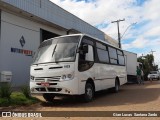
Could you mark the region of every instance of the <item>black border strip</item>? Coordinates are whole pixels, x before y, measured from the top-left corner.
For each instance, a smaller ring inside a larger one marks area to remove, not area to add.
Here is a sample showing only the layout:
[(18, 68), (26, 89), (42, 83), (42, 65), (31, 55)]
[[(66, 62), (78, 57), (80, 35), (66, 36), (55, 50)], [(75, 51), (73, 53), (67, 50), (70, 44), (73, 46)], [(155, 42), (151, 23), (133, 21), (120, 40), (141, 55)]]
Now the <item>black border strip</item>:
[(116, 79), (114, 78), (102, 78), (100, 79), (94, 79), (97, 80), (101, 80), (112, 79)]
[[(93, 79), (96, 80), (103, 80), (112, 79), (116, 79), (114, 78), (102, 78), (100, 79)], [(88, 80), (86, 80), (81, 80), (81, 82), (84, 82)], [(126, 78), (124, 77), (118, 77), (121, 78)]]

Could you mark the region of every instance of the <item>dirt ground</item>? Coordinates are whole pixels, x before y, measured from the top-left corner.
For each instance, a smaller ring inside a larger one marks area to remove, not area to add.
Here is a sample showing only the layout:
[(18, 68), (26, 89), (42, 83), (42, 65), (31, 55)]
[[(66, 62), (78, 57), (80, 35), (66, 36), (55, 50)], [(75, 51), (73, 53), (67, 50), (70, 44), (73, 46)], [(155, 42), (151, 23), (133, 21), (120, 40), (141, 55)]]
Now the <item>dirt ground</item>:
[[(45, 101), (41, 96), (36, 95), (36, 97), (42, 100), (42, 102), (34, 105), (11, 108), (0, 108), (1, 112), (3, 110), (5, 111), (10, 110), (17, 111), (21, 110), (22, 111), (32, 111), (30, 110), (37, 111), (160, 111), (160, 81), (154, 81), (151, 83), (147, 80), (144, 85), (130, 84), (125, 85), (121, 86), (119, 93), (111, 93), (107, 90), (96, 93), (95, 98), (92, 102), (88, 103), (84, 103), (80, 100), (76, 98), (72, 97), (68, 98), (56, 98), (54, 103), (50, 103), (46, 102)], [(153, 120), (158, 119), (156, 120), (160, 119), (160, 117), (110, 117), (67, 117), (63, 116), (65, 117), (55, 117), (35, 118), (24, 118), (22, 119), (31, 120), (39, 120), (44, 119), (42, 120), (57, 119), (67, 120), (70, 119), (77, 120), (82, 119), (89, 120), (87, 119), (96, 120), (100, 120), (102, 119), (107, 120), (105, 119), (126, 120), (130, 119), (132, 120), (136, 120), (139, 118), (142, 120), (153, 119)], [(12, 120), (13, 118), (2, 118), (2, 120)], [(91, 112), (87, 112), (90, 116), (93, 116), (89, 114), (94, 114)], [(14, 119), (18, 120), (23, 118), (21, 118), (14, 118)]]

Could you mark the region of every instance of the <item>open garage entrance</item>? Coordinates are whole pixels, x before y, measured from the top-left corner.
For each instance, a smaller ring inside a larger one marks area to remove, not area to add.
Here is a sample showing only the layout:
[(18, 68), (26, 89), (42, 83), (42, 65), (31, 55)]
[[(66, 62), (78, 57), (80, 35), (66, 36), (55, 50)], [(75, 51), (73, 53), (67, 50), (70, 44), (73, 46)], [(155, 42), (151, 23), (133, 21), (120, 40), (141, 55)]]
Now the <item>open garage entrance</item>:
[(42, 29), (40, 29), (40, 42), (44, 42), (43, 41), (54, 37), (61, 36), (59, 35), (46, 30)]

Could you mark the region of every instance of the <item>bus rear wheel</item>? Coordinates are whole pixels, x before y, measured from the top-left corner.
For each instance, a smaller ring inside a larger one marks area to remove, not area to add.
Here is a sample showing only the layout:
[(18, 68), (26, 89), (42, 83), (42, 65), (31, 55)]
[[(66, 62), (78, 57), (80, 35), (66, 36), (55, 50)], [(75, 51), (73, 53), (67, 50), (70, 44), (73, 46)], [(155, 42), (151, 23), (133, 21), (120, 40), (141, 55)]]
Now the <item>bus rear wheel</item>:
[(117, 93), (118, 93), (120, 88), (119, 82), (116, 78), (115, 83), (114, 92)]
[(51, 93), (44, 93), (43, 96), (44, 99), (49, 102), (53, 102), (55, 95)]
[(86, 83), (85, 89), (84, 100), (86, 102), (91, 102), (93, 100), (94, 94), (94, 89), (92, 84), (90, 83)]

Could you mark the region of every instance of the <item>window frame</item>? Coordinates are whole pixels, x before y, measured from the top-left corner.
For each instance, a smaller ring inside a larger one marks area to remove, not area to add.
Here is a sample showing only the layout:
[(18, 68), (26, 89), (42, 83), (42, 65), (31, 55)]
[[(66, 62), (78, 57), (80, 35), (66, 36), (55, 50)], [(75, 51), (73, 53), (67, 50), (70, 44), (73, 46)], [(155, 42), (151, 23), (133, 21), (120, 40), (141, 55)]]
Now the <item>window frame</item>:
[[(108, 45), (98, 41), (96, 41), (96, 46), (95, 47), (97, 56), (97, 60), (99, 60), (96, 62), (106, 64), (110, 64), (110, 60), (109, 56)], [(98, 49), (105, 51), (108, 53), (108, 60), (109, 58), (108, 62), (106, 61), (107, 62), (103, 61), (100, 61), (98, 54)], [(106, 48), (104, 49), (101, 47), (97, 46), (97, 44), (101, 44)]]
[[(117, 49), (117, 53), (118, 63), (120, 66), (125, 66), (125, 58), (123, 50), (121, 50)], [(118, 55), (123, 57), (124, 60), (124, 64), (123, 65), (119, 63), (119, 59)], [(122, 52), (122, 54), (118, 54), (118, 51)]]
[[(108, 47), (109, 54), (110, 64), (117, 65), (119, 65), (118, 60), (117, 48), (110, 46)], [(112, 58), (110, 54), (109, 48), (110, 47), (111, 48), (116, 50), (116, 52), (117, 60), (116, 58)], [(111, 63), (111, 59), (118, 61), (116, 62), (118, 63)]]
[[(95, 52), (95, 40), (87, 36), (83, 36), (81, 39), (81, 40), (79, 48), (80, 48), (82, 44), (84, 44), (89, 45), (93, 47), (93, 61), (86, 61), (88, 60), (84, 61), (86, 60), (83, 61), (87, 63), (88, 62), (92, 62), (92, 65), (88, 67), (89, 68), (82, 70), (82, 68), (81, 70), (79, 65), (80, 59), (80, 54), (79, 52), (78, 63), (78, 70), (79, 72), (83, 72), (88, 70), (94, 65), (96, 57)], [(86, 42), (84, 42), (82, 41), (86, 40)], [(87, 42), (88, 41), (90, 42)], [(82, 62), (82, 61), (81, 60), (81, 62)]]
[[(81, 42), (82, 42), (84, 38), (85, 38), (93, 42), (93, 44), (88, 44), (92, 46), (93, 46), (93, 51), (94, 53), (93, 52), (94, 58), (94, 63), (98, 63), (112, 65), (121, 66), (125, 66), (125, 58), (123, 50), (120, 49), (110, 45), (106, 43), (102, 42), (101, 41), (91, 37), (85, 35), (84, 37), (83, 35)], [(100, 49), (108, 52), (108, 56), (109, 62), (103, 62), (99, 60), (97, 49)], [(115, 58), (110, 58), (109, 49), (109, 47), (114, 48), (112, 49), (116, 49), (117, 59), (114, 60), (117, 60), (117, 64), (111, 63), (111, 60), (109, 59), (113, 59)], [(123, 54), (120, 56), (123, 56), (124, 60), (124, 65), (119, 64), (118, 54), (119, 56), (118, 51), (119, 51)], [(107, 49), (100, 48), (102, 47), (97, 47), (97, 43), (99, 43), (105, 46), (106, 48)]]

